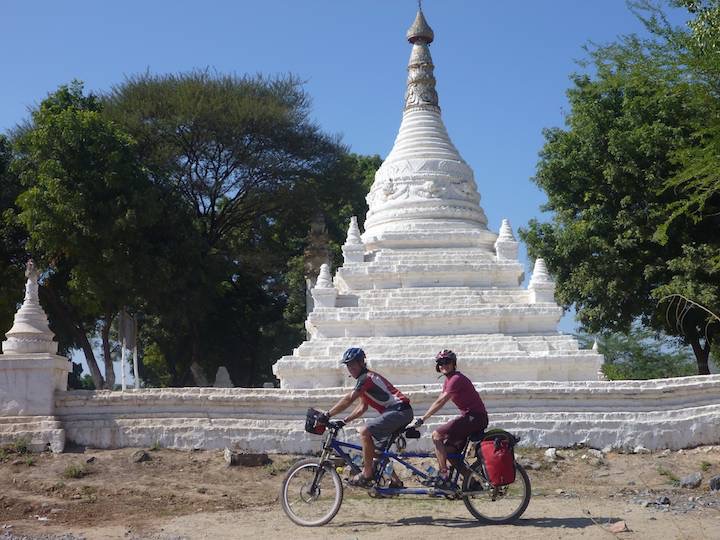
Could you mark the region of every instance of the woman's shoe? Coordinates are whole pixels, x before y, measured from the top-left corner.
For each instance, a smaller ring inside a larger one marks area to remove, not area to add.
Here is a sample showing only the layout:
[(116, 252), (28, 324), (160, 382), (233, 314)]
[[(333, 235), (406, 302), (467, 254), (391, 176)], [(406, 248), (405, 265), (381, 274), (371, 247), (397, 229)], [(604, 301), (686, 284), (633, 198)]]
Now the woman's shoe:
[(402, 481), (400, 480), (391, 479), (390, 483), (388, 485), (389, 488), (398, 489), (402, 489), (405, 487)]

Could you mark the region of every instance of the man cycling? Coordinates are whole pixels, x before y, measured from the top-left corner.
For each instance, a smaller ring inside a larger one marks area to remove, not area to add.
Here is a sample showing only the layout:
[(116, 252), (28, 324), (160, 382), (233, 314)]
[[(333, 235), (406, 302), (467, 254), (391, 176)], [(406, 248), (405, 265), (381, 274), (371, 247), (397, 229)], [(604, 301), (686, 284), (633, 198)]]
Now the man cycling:
[(348, 481), (352, 486), (369, 487), (373, 482), (373, 462), (375, 455), (375, 439), (382, 448), (392, 434), (408, 425), (413, 420), (413, 412), (408, 398), (399, 391), (386, 379), (377, 373), (368, 369), (364, 351), (359, 348), (351, 348), (345, 351), (342, 360), (351, 376), (356, 379), (355, 387), (335, 404), (325, 415), (327, 419), (343, 411), (360, 397), (360, 401), (356, 407), (342, 422), (344, 424), (362, 416), (370, 405), (380, 413), (378, 417), (371, 419), (364, 425), (358, 428), (363, 452), (363, 470)]
[[(432, 437), (439, 466), (438, 476), (431, 482), (438, 487), (447, 487), (449, 475), (447, 463), (448, 459), (447, 454), (461, 452), (470, 435), (486, 428), (488, 424), (488, 417), (485, 406), (473, 384), (468, 378), (457, 370), (457, 357), (453, 351), (445, 349), (437, 354), (435, 358), (437, 371), (446, 377), (441, 394), (422, 417), (416, 419), (412, 426), (418, 427), (443, 407), (450, 399), (461, 412), (460, 416), (439, 427), (432, 433)], [(450, 460), (457, 466), (462, 465), (461, 461)]]

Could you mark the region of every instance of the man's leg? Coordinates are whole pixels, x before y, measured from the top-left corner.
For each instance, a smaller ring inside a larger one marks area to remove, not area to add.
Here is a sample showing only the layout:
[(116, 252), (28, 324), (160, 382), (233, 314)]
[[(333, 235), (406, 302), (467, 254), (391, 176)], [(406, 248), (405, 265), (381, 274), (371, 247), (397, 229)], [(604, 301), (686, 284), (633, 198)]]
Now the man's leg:
[(363, 450), (363, 476), (368, 479), (374, 478), (373, 463), (375, 452), (375, 447), (371, 432), (368, 426), (366, 425), (359, 427), (358, 429), (361, 441), (361, 445)]

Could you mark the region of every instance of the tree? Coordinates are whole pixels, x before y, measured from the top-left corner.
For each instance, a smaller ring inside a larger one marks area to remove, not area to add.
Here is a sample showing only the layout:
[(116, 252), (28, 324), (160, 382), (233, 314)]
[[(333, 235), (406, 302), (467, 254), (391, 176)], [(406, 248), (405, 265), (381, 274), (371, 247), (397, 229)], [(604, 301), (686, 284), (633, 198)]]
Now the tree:
[[(599, 335), (597, 340), (599, 353), (603, 355), (605, 359), (602, 369), (609, 380), (641, 379), (648, 379), (687, 376), (692, 374), (696, 371), (693, 359), (688, 355), (686, 350), (673, 339), (636, 324), (633, 324), (628, 333), (607, 333)], [(582, 346), (587, 347), (592, 345), (594, 337), (586, 334), (579, 334), (578, 338)]]
[(123, 127), (137, 142), (141, 159), (153, 182), (176, 193), (190, 212), (200, 239), (197, 278), (168, 309), (156, 311), (145, 327), (147, 345), (157, 345), (154, 361), (165, 359), (173, 384), (186, 384), (192, 364), (202, 365), (210, 380), (218, 365), (225, 365), (236, 384), (255, 384), (271, 378), (270, 363), (296, 345), (299, 335), (282, 316), (298, 282), (288, 274), (288, 261), (302, 254), (309, 221), (318, 210), (324, 211), (333, 240), (342, 243), (350, 214), (364, 211), (364, 175), (368, 167), (360, 158), (350, 157), (336, 139), (323, 134), (309, 118), (309, 99), (296, 78), (235, 77), (194, 72), (180, 75), (142, 75), (128, 79), (103, 98), (105, 118)]
[[(309, 120), (309, 100), (296, 80), (214, 76), (197, 72), (178, 76), (140, 76), (127, 81), (105, 96), (86, 95), (78, 82), (49, 95), (14, 138), (16, 154), (12, 169), (17, 186), (17, 208), (11, 208), (11, 222), (21, 226), (29, 252), (48, 268), (40, 294), (60, 334), (70, 336), (69, 345), (84, 350), (96, 387), (113, 387), (114, 318), (123, 307), (143, 315), (139, 343), (147, 361), (140, 373), (147, 385), (186, 385), (198, 376), (210, 380), (219, 365), (226, 365), (235, 383), (248, 386), (272, 380), (271, 362), (292, 349), (302, 337), (304, 314), (304, 282), (294, 273), (305, 248), (309, 220), (319, 211), (325, 216), (333, 262), (338, 263), (350, 215), (364, 216), (366, 191), (380, 158), (351, 155), (335, 139), (324, 134)], [(103, 380), (95, 359), (92, 339), (100, 335), (107, 379)]]
[[(42, 295), (54, 309), (58, 324), (72, 333), (76, 345), (83, 350), (96, 388), (113, 388), (114, 378), (110, 332), (114, 318), (121, 308), (138, 300), (138, 285), (150, 286), (158, 281), (148, 282), (156, 265), (147, 263), (154, 255), (155, 244), (147, 241), (158, 235), (155, 226), (163, 217), (164, 196), (149, 181), (139, 161), (132, 139), (100, 114), (101, 104), (94, 95), (85, 95), (81, 84), (76, 82), (48, 96), (32, 114), (32, 121), (14, 140), (18, 156), (13, 165), (25, 189), (18, 197), (19, 212), (16, 217), (28, 233), (28, 250), (51, 271), (43, 282)], [(91, 341), (96, 331), (100, 332), (105, 368), (104, 379), (97, 365)]]
[[(547, 129), (535, 181), (549, 196), (545, 209), (555, 212), (550, 224), (533, 220), (521, 233), (531, 256), (543, 257), (558, 280), (557, 298), (565, 306), (575, 305), (582, 328), (593, 333), (608, 331), (628, 332), (635, 320), (654, 330), (666, 330), (681, 337), (694, 348), (699, 374), (708, 373), (707, 357), (716, 332), (705, 332), (700, 320), (678, 332), (678, 328), (667, 328), (658, 300), (668, 293), (668, 286), (705, 290), (704, 300), (719, 304), (715, 286), (718, 277), (714, 268), (699, 268), (718, 248), (714, 230), (700, 224), (686, 212), (679, 212), (667, 223), (677, 204), (677, 195), (666, 187), (684, 169), (679, 156), (703, 141), (698, 131), (708, 113), (698, 96), (697, 80), (688, 73), (676, 50), (677, 44), (666, 39), (642, 40), (630, 35), (616, 43), (590, 51), (590, 64), (596, 73), (575, 75), (568, 96), (571, 110), (566, 119), (567, 129)], [(692, 258), (696, 267), (692, 286), (687, 271)]]
[(0, 135), (0, 224), (0, 289), (0, 335), (10, 329), (13, 323), (13, 317), (22, 298), (23, 290), (23, 266), (27, 259), (23, 245), (25, 238), (24, 231), (11, 220), (16, 209), (15, 200), (21, 190), (18, 178), (9, 171), (12, 158), (11, 146), (6, 136)]

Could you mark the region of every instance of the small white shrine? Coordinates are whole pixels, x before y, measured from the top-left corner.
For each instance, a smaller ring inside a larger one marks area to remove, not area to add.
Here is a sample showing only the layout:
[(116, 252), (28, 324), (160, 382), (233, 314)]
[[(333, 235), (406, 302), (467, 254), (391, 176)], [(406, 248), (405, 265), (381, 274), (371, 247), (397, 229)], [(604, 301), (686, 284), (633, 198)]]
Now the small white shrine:
[(0, 443), (25, 436), (32, 450), (42, 450), (49, 446), (55, 453), (63, 450), (65, 442), (65, 432), (61, 424), (54, 415), (56, 392), (67, 390), (67, 380), (71, 365), (67, 358), (57, 355), (58, 345), (50, 328), (47, 317), (39, 302), (38, 281), (40, 274), (32, 260), (27, 263), (25, 293), (23, 304), (15, 315), (13, 327), (6, 333), (7, 340), (3, 341), (0, 357)]
[(554, 299), (554, 284), (542, 259), (537, 259), (528, 287), (523, 289), (524, 267), (518, 260), (518, 244), (508, 220), (503, 220), (499, 234), (489, 231), (472, 170), (451, 142), (441, 116), (429, 46), (435, 36), (420, 9), (406, 37), (412, 45), (402, 121), (393, 148), (378, 171), (367, 198), (369, 209), (362, 235), (353, 217), (343, 249), (344, 263), (333, 275), (324, 264), (312, 293), (314, 308), (305, 323), (310, 337), (291, 354), (280, 359), (273, 368), (283, 388), (319, 388), (345, 386), (351, 383), (339, 361), (344, 350), (352, 345), (365, 349), (370, 365), (396, 384), (425, 384), (437, 382), (433, 359), (436, 352), (447, 347), (458, 353), (460, 369), (474, 381), (597, 380), (603, 358), (596, 351), (579, 349), (576, 339), (556, 329), (563, 312)]

